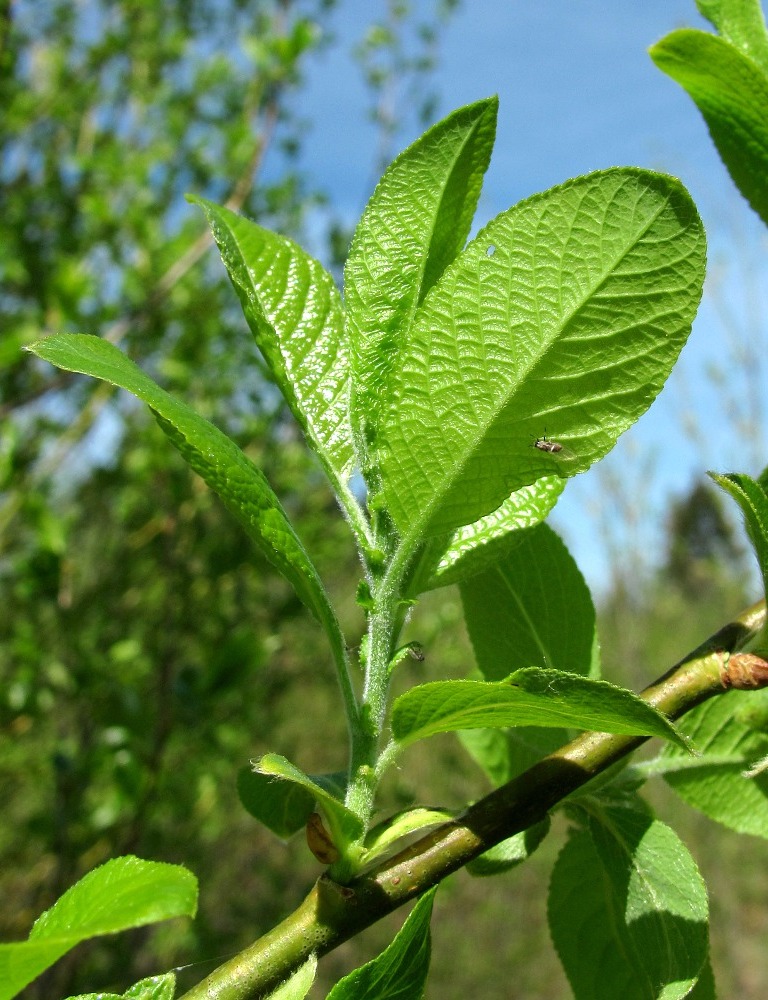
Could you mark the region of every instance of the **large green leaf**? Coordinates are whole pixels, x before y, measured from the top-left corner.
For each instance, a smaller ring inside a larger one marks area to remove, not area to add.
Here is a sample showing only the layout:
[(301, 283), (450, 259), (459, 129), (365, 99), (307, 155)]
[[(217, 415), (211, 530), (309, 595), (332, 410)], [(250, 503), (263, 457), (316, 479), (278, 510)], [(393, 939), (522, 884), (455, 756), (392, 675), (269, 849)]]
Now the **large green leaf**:
[(336, 984), (327, 996), (327, 1000), (422, 1000), (431, 956), (430, 921), (435, 891), (434, 888), (421, 897), (391, 944), (376, 958), (346, 976)]
[[(455, 260), (424, 300), (393, 372), (393, 396), (380, 434), (383, 499), (410, 550), (423, 536), (445, 533), (494, 511), (513, 492), (547, 475), (566, 477), (585, 469), (608, 452), (618, 438), (650, 405), (667, 377), (688, 334), (701, 293), (705, 262), (705, 242), (701, 223), (688, 194), (676, 179), (641, 170), (619, 168), (579, 178), (523, 202), (494, 219)], [(546, 435), (561, 449), (532, 447)]]
[(197, 881), (189, 871), (179, 866), (146, 861), (128, 856), (110, 861), (84, 876), (35, 922), (27, 941), (0, 945), (0, 1000), (10, 1000), (22, 989), (77, 944), (92, 937), (116, 932), (179, 916), (194, 916), (197, 903)]
[(467, 238), (494, 141), (498, 100), (491, 97), (460, 109), (435, 125), (395, 159), (383, 175), (357, 226), (345, 268), (344, 292), (353, 362), (352, 415), (365, 475), (375, 487), (375, 459), (377, 427), (389, 394), (390, 374), (419, 303), (463, 246)]
[(709, 33), (691, 29), (681, 29), (668, 34), (648, 51), (656, 65), (684, 88), (696, 104), (706, 122), (715, 145), (734, 182), (755, 211), (768, 225), (768, 78), (766, 70), (725, 40)]
[(764, 72), (768, 73), (768, 36), (760, 0), (696, 0), (699, 11), (714, 25), (725, 40), (729, 42), (760, 65)]
[(191, 198), (207, 215), (223, 261), (239, 297), (249, 325), (281, 391), (313, 447), (340, 483), (347, 479), (354, 458), (348, 414), (349, 369), (341, 298), (331, 276), (293, 241), (265, 229), (227, 209), (200, 198)]
[[(664, 771), (664, 779), (685, 801), (713, 819), (738, 832), (768, 838), (768, 772), (763, 771), (752, 777), (745, 777), (744, 772), (768, 755), (768, 725), (762, 732), (740, 720), (749, 716), (744, 713), (760, 693), (732, 691), (706, 702), (685, 715), (679, 724), (701, 755), (694, 760), (698, 766)], [(680, 755), (672, 747), (664, 747), (659, 763), (673, 765), (680, 761)]]
[(500, 683), (468, 680), (432, 682), (413, 688), (397, 699), (393, 705), (392, 726), (394, 738), (405, 745), (438, 733), (486, 727), (536, 726), (565, 727), (602, 732), (657, 736), (686, 745), (671, 722), (632, 692), (604, 682), (554, 670), (535, 668), (520, 669)]
[(228, 437), (182, 402), (173, 398), (112, 344), (98, 337), (74, 334), (51, 336), (28, 347), (31, 352), (63, 369), (91, 375), (128, 390), (151, 407), (164, 431), (189, 464), (219, 496), (264, 553), (292, 584), (303, 601), (325, 627), (338, 654), (343, 657), (344, 641), (324, 588), (313, 565), (270, 486), (261, 472)]
[(662, 823), (631, 809), (605, 808), (592, 815), (588, 831), (572, 834), (558, 859), (552, 874), (548, 908), (551, 935), (571, 984), (575, 1000), (604, 1000), (608, 997), (620, 997), (624, 1000), (678, 1000), (688, 995), (700, 974), (705, 973), (708, 953), (708, 911), (706, 889), (693, 859), (675, 833)]
[(415, 593), (452, 584), (480, 572), (503, 559), (522, 539), (522, 529), (532, 527), (543, 521), (552, 510), (565, 486), (565, 480), (558, 477), (546, 476), (512, 494), (498, 509), (471, 524), (460, 527), (446, 540), (432, 539), (416, 572), (410, 590)]

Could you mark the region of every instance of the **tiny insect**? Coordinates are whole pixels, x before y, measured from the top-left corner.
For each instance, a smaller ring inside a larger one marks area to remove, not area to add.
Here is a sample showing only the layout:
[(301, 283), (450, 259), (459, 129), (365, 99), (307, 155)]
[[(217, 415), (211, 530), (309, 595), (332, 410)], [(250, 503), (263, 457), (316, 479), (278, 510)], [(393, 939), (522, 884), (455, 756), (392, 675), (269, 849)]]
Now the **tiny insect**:
[(547, 438), (546, 435), (536, 438), (532, 446), (541, 451), (552, 454), (558, 453), (563, 451), (563, 445), (556, 441)]

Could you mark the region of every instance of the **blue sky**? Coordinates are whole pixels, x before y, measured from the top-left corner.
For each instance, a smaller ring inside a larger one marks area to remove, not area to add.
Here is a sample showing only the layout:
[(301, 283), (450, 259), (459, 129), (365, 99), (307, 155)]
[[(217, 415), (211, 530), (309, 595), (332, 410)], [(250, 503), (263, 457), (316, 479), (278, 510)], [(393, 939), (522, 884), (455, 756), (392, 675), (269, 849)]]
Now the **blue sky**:
[[(651, 410), (600, 465), (570, 484), (553, 518), (592, 587), (600, 590), (608, 578), (612, 546), (653, 552), (662, 524), (665, 498), (685, 491), (707, 468), (759, 472), (760, 454), (744, 455), (743, 442), (765, 444), (766, 435), (740, 430), (735, 423), (740, 401), (749, 394), (719, 311), (735, 313), (735, 337), (748, 322), (744, 296), (752, 294), (755, 309), (760, 306), (760, 285), (766, 288), (766, 244), (757, 220), (736, 193), (711, 144), (706, 127), (688, 96), (652, 64), (646, 49), (666, 33), (680, 26), (709, 28), (688, 0), (466, 0), (443, 34), (435, 83), (439, 99), (437, 118), (459, 106), (496, 92), (500, 98), (498, 138), (477, 215), (480, 224), (524, 197), (576, 175), (615, 165), (642, 165), (680, 176), (692, 193), (709, 233), (712, 282), (679, 368)], [(313, 123), (305, 146), (305, 164), (345, 219), (357, 219), (371, 190), (374, 131), (366, 122), (367, 94), (348, 50), (384, 3), (341, 0), (332, 21), (339, 42), (314, 61), (300, 111)], [(743, 364), (752, 375), (753, 420), (766, 417), (759, 391), (761, 358), (768, 356), (764, 346)], [(708, 368), (718, 369), (724, 383), (717, 392), (704, 376)], [(419, 134), (415, 125), (404, 132), (394, 154)], [(743, 264), (724, 265), (734, 255), (743, 258)], [(692, 439), (686, 432), (686, 423), (698, 431)], [(619, 484), (606, 494), (607, 481)], [(428, 0), (416, 5), (430, 10)]]

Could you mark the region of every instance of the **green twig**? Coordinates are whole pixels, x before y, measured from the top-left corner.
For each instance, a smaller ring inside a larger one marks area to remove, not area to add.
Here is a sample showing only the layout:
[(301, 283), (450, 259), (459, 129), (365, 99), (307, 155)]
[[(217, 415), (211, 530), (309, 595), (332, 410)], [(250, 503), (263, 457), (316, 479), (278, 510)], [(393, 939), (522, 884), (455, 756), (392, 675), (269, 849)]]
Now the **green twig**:
[[(325, 954), (395, 909), (413, 899), (496, 844), (540, 821), (557, 803), (645, 742), (648, 737), (585, 733), (468, 808), (462, 816), (439, 827), (391, 858), (382, 862), (347, 885), (339, 885), (324, 875), (297, 909), (280, 924), (185, 994), (182, 1000), (254, 1000), (267, 995), (313, 953)], [(760, 602), (729, 623), (642, 693), (644, 700), (674, 719), (730, 687), (752, 688), (768, 686), (768, 664), (748, 654), (734, 655), (762, 628), (766, 617), (765, 602)]]

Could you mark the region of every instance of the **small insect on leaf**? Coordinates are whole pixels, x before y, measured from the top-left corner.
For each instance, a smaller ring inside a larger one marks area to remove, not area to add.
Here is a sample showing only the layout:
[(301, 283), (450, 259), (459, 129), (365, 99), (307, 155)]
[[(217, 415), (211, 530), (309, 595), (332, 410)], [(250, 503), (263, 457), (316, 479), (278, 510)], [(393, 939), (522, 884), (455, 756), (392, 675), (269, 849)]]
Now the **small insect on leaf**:
[(536, 438), (532, 446), (541, 451), (552, 454), (558, 453), (563, 451), (563, 445), (556, 441), (547, 438), (546, 433), (541, 437)]

